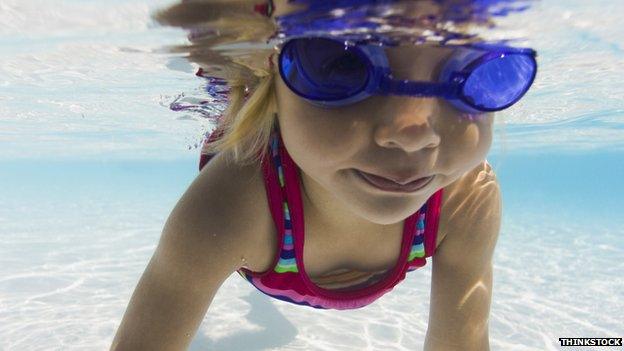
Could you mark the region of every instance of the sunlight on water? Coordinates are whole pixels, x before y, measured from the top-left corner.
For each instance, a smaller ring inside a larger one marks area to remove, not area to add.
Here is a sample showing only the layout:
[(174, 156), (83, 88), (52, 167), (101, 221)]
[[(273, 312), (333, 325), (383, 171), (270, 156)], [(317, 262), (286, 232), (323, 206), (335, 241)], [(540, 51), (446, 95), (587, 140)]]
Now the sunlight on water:
[[(194, 148), (211, 124), (201, 114), (185, 111), (176, 113), (166, 108), (175, 101), (185, 104), (206, 100), (205, 81), (192, 75), (198, 66), (187, 62), (179, 56), (164, 53), (162, 48), (185, 44), (185, 32), (169, 27), (158, 27), (149, 16), (170, 2), (147, 3), (127, 0), (104, 5), (94, 2), (59, 1), (52, 10), (44, 1), (3, 1), (0, 13), (0, 49), (3, 59), (0, 63), (0, 138), (4, 151), (0, 158), (82, 157), (93, 155), (118, 158), (137, 157), (169, 158), (185, 149)], [(624, 114), (624, 87), (621, 83), (624, 71), (620, 64), (623, 58), (624, 33), (617, 14), (624, 12), (624, 3), (612, 1), (586, 3), (582, 1), (531, 1), (532, 6), (525, 11), (496, 19), (499, 26), (493, 38), (525, 38), (518, 42), (538, 49), (540, 68), (534, 87), (519, 104), (498, 114), (499, 135), (494, 150), (527, 150), (545, 147), (573, 150), (581, 149), (620, 148), (624, 138), (621, 119)], [(77, 147), (68, 150), (66, 142)]]
[[(195, 75), (200, 65), (186, 60), (187, 31), (157, 25), (150, 16), (173, 1), (109, 0), (2, 0), (0, 8), (0, 350), (107, 350), (132, 292), (154, 249), (168, 214), (197, 173), (198, 147), (204, 133), (224, 108), (212, 102), (223, 97), (221, 87)], [(621, 337), (624, 333), (624, 282), (623, 199), (624, 93), (624, 27), (621, 22), (624, 1), (552, 0), (548, 1), (501, 1), (502, 6), (521, 6), (495, 17), (496, 27), (471, 26), (472, 32), (490, 40), (511, 39), (516, 45), (534, 47), (538, 52), (539, 72), (534, 87), (520, 103), (498, 114), (495, 141), (489, 160), (496, 169), (504, 195), (504, 218), (494, 261), (495, 279), (490, 322), (491, 350), (559, 350), (557, 337)], [(218, 293), (189, 350), (421, 350), (427, 328), (431, 263), (414, 275), (370, 307), (348, 312), (307, 310), (265, 297), (236, 275), (229, 278)], [(459, 28), (447, 23), (417, 34), (436, 41), (442, 31)], [(247, 37), (240, 36), (239, 59), (252, 45)], [(211, 35), (209, 28), (194, 29), (193, 36)], [(272, 27), (258, 26), (250, 32), (267, 34)], [(406, 18), (394, 18), (392, 24), (404, 23)]]
[(616, 1), (599, 1), (590, 3), (583, 1), (552, 1), (538, 3), (531, 11), (532, 16), (520, 18), (510, 25), (514, 28), (528, 28), (532, 45), (539, 53), (540, 72), (532, 90), (518, 105), (503, 114), (510, 150), (533, 148), (537, 150), (545, 147), (577, 151), (591, 149), (622, 149), (624, 138), (623, 120), (624, 116), (624, 86), (620, 83), (624, 77), (624, 68), (619, 64), (624, 58), (624, 27), (616, 24), (619, 20), (618, 13), (624, 12), (624, 3)]

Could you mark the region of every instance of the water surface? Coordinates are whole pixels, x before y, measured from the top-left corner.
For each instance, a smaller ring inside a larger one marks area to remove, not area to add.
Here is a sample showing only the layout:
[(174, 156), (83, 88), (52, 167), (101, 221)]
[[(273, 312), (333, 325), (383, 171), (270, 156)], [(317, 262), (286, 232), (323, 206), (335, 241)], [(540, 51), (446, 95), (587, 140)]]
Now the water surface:
[[(132, 292), (157, 243), (164, 221), (184, 190), (197, 175), (197, 144), (210, 124), (198, 114), (170, 111), (170, 102), (204, 98), (202, 79), (192, 76), (197, 67), (177, 55), (162, 53), (162, 46), (185, 43), (185, 32), (155, 26), (149, 13), (169, 2), (132, 0), (107, 2), (83, 1), (4, 0), (0, 4), (0, 264), (0, 350), (100, 350), (108, 348)], [(490, 326), (492, 350), (559, 350), (558, 337), (621, 337), (624, 333), (624, 292), (623, 189), (623, 67), (624, 35), (619, 16), (624, 10), (624, 3), (613, 1), (540, 1), (522, 15), (506, 17), (502, 30), (527, 40), (539, 53), (540, 71), (535, 87), (520, 104), (497, 116), (496, 139), (488, 159), (494, 165), (503, 191), (504, 209), (502, 229), (494, 259), (495, 277)], [(421, 350), (427, 326), (431, 263), (371, 306), (350, 312), (305, 309), (265, 297), (236, 275), (227, 280), (215, 298), (193, 342), (191, 350)]]

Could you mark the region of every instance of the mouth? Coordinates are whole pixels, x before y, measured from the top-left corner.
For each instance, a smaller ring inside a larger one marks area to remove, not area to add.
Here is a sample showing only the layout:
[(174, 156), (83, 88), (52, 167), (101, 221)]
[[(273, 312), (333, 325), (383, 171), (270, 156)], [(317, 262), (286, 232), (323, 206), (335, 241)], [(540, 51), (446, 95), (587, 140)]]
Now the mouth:
[(427, 177), (420, 178), (405, 184), (401, 184), (389, 179), (354, 169), (356, 174), (369, 185), (377, 189), (389, 192), (410, 193), (418, 191), (424, 188), (434, 179), (435, 175)]

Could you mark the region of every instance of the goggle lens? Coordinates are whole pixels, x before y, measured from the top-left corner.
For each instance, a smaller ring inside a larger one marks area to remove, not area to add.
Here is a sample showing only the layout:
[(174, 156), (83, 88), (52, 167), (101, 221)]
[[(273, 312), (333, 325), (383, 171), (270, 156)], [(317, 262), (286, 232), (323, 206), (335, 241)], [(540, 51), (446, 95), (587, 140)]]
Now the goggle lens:
[(464, 98), (468, 100), (474, 107), (484, 110), (496, 110), (506, 108), (520, 99), (526, 92), (533, 81), (536, 69), (536, 63), (532, 56), (513, 54), (507, 54), (478, 65), (471, 73), (467, 79), (462, 90)]
[(294, 92), (303, 97), (313, 100), (339, 100), (356, 94), (365, 88), (368, 80), (368, 69), (366, 59), (362, 57), (360, 52), (337, 41), (323, 38), (293, 40), (287, 43), (282, 50), (280, 64), (281, 73), (285, 81)]

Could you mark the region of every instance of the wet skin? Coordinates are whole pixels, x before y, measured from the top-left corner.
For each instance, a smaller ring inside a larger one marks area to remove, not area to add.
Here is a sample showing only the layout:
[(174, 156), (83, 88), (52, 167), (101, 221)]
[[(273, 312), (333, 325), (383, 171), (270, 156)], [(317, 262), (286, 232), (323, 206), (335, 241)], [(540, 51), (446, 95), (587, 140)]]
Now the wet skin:
[[(397, 223), (419, 209), (435, 191), (449, 185), (483, 161), (491, 144), (493, 114), (467, 115), (451, 106), (444, 99), (391, 96), (374, 96), (352, 105), (336, 108), (322, 108), (311, 104), (289, 90), (280, 77), (277, 81), (278, 119), (284, 143), (292, 158), (301, 169), (302, 189), (308, 213), (312, 212), (336, 233), (352, 226), (372, 227)], [(393, 75), (398, 79), (434, 81), (440, 68), (453, 49), (433, 47), (400, 47), (386, 49)], [(378, 175), (426, 176), (435, 175), (434, 179), (423, 189), (410, 194), (386, 192), (371, 188), (354, 173), (355, 169)]]

